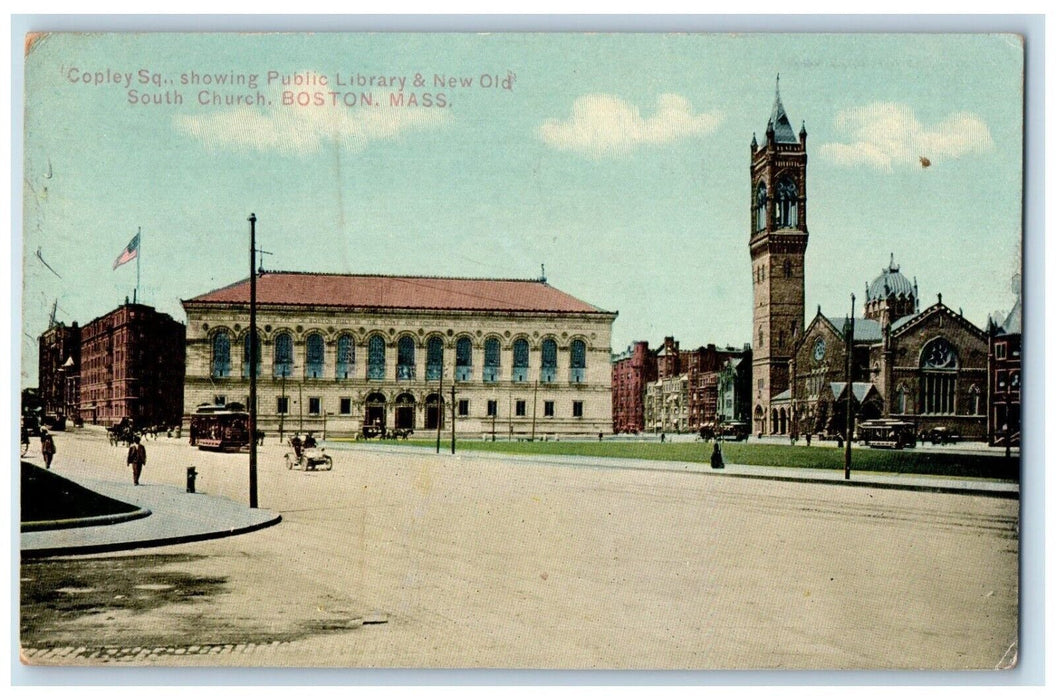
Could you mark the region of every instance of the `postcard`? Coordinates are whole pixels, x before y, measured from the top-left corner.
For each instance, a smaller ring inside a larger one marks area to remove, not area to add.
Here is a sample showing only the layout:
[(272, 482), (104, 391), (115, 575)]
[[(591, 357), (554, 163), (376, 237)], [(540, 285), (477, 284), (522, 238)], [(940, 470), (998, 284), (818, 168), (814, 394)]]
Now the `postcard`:
[(1012, 34), (406, 33), (56, 33), (25, 36), (21, 465), (20, 660), (30, 666), (660, 670), (991, 670), (1016, 668), (1019, 657), (1024, 38)]

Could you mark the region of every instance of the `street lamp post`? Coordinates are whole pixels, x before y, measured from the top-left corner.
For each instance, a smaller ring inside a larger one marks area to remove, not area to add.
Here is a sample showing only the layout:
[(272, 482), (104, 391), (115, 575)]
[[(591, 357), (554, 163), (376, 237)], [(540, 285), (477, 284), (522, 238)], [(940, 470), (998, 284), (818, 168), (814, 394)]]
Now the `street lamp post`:
[(853, 398), (853, 376), (852, 372), (853, 364), (854, 318), (854, 311), (855, 297), (852, 293), (851, 298), (852, 305), (850, 317), (848, 321), (848, 330), (846, 339), (847, 347), (846, 374), (846, 386), (845, 441), (845, 453), (844, 457), (845, 475), (846, 480), (850, 480), (852, 428), (852, 411), (851, 402)]
[(256, 298), (255, 245), (255, 230), (256, 216), (252, 212), (248, 219), (250, 223), (250, 321), (250, 349), (249, 356), (250, 364), (249, 373), (250, 377), (249, 398), (249, 433), (250, 443), (249, 466), (249, 499), (251, 508), (258, 508), (257, 491), (257, 408), (256, 391), (257, 387), (256, 374), (258, 360), (257, 355)]

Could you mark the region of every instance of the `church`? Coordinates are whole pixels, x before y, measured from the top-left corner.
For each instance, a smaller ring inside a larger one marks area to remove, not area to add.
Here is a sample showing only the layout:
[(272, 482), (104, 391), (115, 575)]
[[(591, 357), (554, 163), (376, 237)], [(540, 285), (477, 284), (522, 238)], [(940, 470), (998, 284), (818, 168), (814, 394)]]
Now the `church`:
[(796, 135), (777, 91), (762, 145), (752, 138), (750, 172), (752, 193), (749, 243), (753, 281), (753, 431), (758, 435), (805, 435), (834, 436), (844, 434), (847, 400), (857, 421), (883, 417), (910, 421), (919, 433), (941, 427), (970, 440), (987, 438), (988, 335), (942, 302), (939, 294), (936, 303), (920, 311), (917, 283), (906, 278), (892, 256), (889, 263), (866, 288), (862, 318), (826, 316), (819, 307), (811, 322), (805, 324), (805, 254), (808, 241), (806, 185), (807, 163), (805, 123)]

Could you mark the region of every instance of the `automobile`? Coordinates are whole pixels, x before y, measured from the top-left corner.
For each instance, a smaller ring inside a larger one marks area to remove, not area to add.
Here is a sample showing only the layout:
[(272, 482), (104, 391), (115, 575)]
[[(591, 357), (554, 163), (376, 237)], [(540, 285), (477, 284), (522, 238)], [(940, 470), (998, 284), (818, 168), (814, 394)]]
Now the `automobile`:
[(931, 442), (933, 445), (954, 443), (960, 441), (960, 436), (950, 428), (943, 426), (940, 426), (922, 431), (920, 437), (921, 442)]
[(324, 448), (314, 447), (302, 449), (299, 455), (295, 452), (285, 454), (285, 461), (288, 469), (298, 468), (307, 471), (314, 471), (319, 470), (328, 471), (332, 469), (333, 465), (332, 458), (326, 454)]
[(718, 431), (718, 436), (724, 440), (739, 441), (746, 440), (749, 433), (749, 427), (747, 423), (742, 421), (729, 421), (721, 424)]

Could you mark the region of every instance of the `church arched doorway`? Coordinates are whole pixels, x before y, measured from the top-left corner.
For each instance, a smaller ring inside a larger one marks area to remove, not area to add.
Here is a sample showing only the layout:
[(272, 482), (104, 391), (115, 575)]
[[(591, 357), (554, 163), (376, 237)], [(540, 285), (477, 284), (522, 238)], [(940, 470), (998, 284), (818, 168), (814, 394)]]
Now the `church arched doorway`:
[(386, 400), (384, 394), (379, 392), (375, 392), (368, 395), (365, 402), (365, 412), (364, 427), (368, 426), (384, 430), (386, 425), (385, 413), (386, 411)]
[(442, 400), (438, 393), (432, 393), (425, 397), (425, 429), (432, 430), (443, 427)]
[(404, 393), (397, 396), (395, 400), (395, 428), (398, 430), (414, 430), (415, 424), (415, 400), (412, 394), (408, 393)]

